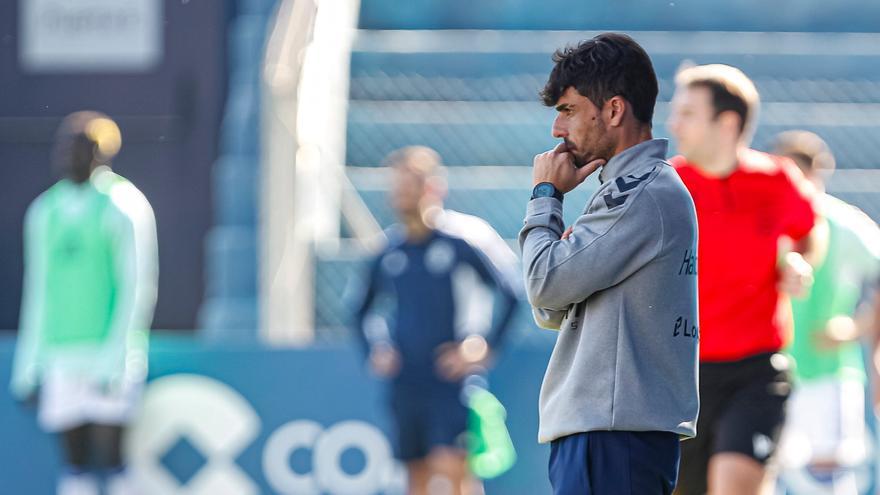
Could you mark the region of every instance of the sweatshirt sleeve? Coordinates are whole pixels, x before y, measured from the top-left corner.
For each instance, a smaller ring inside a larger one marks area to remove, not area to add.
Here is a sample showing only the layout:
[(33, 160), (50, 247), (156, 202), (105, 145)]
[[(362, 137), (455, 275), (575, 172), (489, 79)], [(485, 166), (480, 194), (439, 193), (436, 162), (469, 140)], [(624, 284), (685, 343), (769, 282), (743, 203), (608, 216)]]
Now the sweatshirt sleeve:
[(362, 288), (354, 303), (354, 327), (352, 330), (352, 334), (364, 355), (368, 355), (373, 344), (370, 334), (371, 326), (376, 325), (388, 325), (381, 316), (375, 316), (376, 320), (371, 320), (370, 311), (379, 290), (381, 274), (381, 264), (382, 254), (370, 261), (369, 268)]
[(35, 391), (40, 381), (40, 369), (39, 360), (41, 336), (40, 329), (42, 325), (40, 321), (45, 297), (45, 258), (42, 250), (45, 215), (45, 208), (39, 199), (31, 205), (25, 216), (23, 241), (24, 255), (24, 274), (19, 327), (10, 386), (12, 395), (20, 400), (24, 400)]
[(114, 266), (117, 279), (117, 298), (108, 338), (104, 344), (97, 362), (97, 373), (106, 380), (112, 381), (124, 378), (131, 381), (145, 380), (147, 374), (149, 330), (157, 296), (158, 272), (158, 255), (155, 216), (146, 198), (131, 183), (123, 182), (114, 186), (111, 193), (113, 208), (108, 209), (107, 226), (114, 240)]
[(541, 328), (549, 330), (559, 330), (567, 312), (568, 311), (552, 310), (532, 307), (532, 313), (536, 324)]
[(643, 187), (651, 180), (644, 180), (634, 191), (630, 184), (624, 183), (625, 191), (620, 190), (619, 184), (613, 183), (599, 191), (594, 197), (587, 211), (575, 223), (571, 235), (565, 240), (560, 239), (563, 232), (562, 203), (554, 198), (537, 198), (529, 202), (524, 226), (518, 238), (522, 249), (525, 288), (532, 307), (560, 311), (587, 298), (596, 292), (617, 284), (648, 263), (657, 255), (662, 245), (663, 227), (661, 216), (653, 197)]
[[(495, 289), (494, 314), (493, 323), (486, 337), (489, 346), (495, 348), (500, 344), (510, 327), (511, 319), (516, 308), (517, 296), (512, 282), (513, 278), (507, 269), (509, 265), (505, 260), (506, 252), (495, 253), (470, 246), (472, 248), (465, 252), (466, 262), (472, 266), (479, 275), (485, 285)], [(510, 251), (505, 244), (504, 248)]]

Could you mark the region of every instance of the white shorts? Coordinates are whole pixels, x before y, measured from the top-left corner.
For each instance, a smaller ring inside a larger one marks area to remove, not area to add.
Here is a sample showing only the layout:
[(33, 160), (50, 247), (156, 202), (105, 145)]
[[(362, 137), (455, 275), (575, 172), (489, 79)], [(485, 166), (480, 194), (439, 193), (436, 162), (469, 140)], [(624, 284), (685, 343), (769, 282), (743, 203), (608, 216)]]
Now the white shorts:
[(796, 385), (787, 405), (787, 417), (780, 443), (780, 461), (785, 468), (798, 468), (817, 461), (832, 461), (842, 466), (852, 466), (863, 462), (868, 454), (869, 445), (865, 424), (865, 386), (858, 381), (827, 378)]
[(120, 389), (108, 392), (91, 377), (57, 369), (47, 370), (43, 381), (39, 399), (38, 421), (41, 427), (47, 432), (62, 432), (86, 424), (123, 425), (131, 420), (139, 401), (143, 387), (143, 383), (128, 383)]

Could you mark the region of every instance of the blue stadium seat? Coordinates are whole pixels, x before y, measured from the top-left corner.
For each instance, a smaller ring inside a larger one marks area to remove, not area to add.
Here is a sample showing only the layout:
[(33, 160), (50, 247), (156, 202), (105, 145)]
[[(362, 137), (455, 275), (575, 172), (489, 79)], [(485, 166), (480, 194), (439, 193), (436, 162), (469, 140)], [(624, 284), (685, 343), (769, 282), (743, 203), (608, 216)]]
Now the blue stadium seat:
[(200, 336), (206, 340), (241, 341), (252, 341), (257, 339), (258, 303), (256, 296), (246, 298), (219, 298), (207, 299), (200, 309), (197, 319), (197, 323), (200, 329)]
[(230, 25), (229, 35), (230, 57), (229, 55), (230, 67), (233, 71), (244, 71), (254, 73), (259, 73), (263, 55), (263, 48), (267, 35), (267, 17), (260, 15), (244, 15), (236, 18)]
[[(380, 69), (366, 69), (351, 76), (350, 95), (351, 100), (380, 101), (520, 101), (537, 102), (539, 92), (547, 78), (547, 73), (513, 73), (502, 75), (456, 77), (443, 75), (427, 76), (420, 73), (408, 72), (387, 73)], [(872, 103), (880, 101), (880, 72), (874, 79), (856, 78), (851, 79), (835, 78), (798, 79), (785, 75), (756, 77), (755, 82), (763, 102), (820, 102), (843, 103)], [(659, 101), (670, 101), (674, 90), (674, 83), (672, 76), (660, 77), (660, 90)]]
[[(402, 74), (416, 74), (426, 77), (456, 77), (461, 78), (500, 77), (512, 74), (548, 74), (553, 65), (549, 53), (409, 53), (369, 52), (357, 51), (352, 54), (351, 75), (355, 77), (380, 71), (390, 76)], [(840, 79), (877, 79), (880, 74), (880, 57), (873, 55), (847, 57), (832, 55), (727, 54), (717, 54), (687, 51), (683, 49), (678, 53), (663, 53), (651, 55), (655, 70), (660, 78), (672, 78), (683, 60), (690, 60), (697, 64), (708, 63), (723, 63), (739, 67), (751, 77), (785, 77), (795, 79), (811, 79), (827, 77), (831, 74)], [(578, 42), (577, 37), (570, 42)]]
[(499, 76), (522, 73), (548, 74), (553, 65), (549, 53), (405, 53), (353, 51), (351, 61), (351, 73), (354, 78), (361, 74), (381, 71), (389, 75), (404, 74), (418, 74), (425, 77), (441, 76), (446, 77), (476, 77)]
[[(389, 120), (382, 122), (371, 122), (367, 119), (354, 120), (350, 117), (348, 128), (347, 164), (354, 166), (378, 166), (387, 154), (397, 148), (413, 144), (430, 146), (439, 152), (447, 166), (485, 165), (513, 165), (530, 166), (535, 155), (553, 147), (558, 141), (550, 136), (551, 116), (542, 123), (539, 117), (532, 122), (513, 122), (509, 124), (469, 122), (463, 123), (427, 123)], [(780, 132), (796, 127), (816, 132), (824, 138), (837, 156), (840, 168), (877, 168), (880, 154), (880, 125), (867, 125), (871, 118), (863, 118), (861, 122), (844, 123), (840, 125), (816, 124), (806, 120), (790, 125), (769, 124), (760, 121), (753, 144), (759, 149), (768, 149), (774, 136)], [(665, 115), (658, 112), (655, 121), (655, 136), (667, 137), (664, 121)], [(352, 109), (350, 116), (356, 115), (357, 109)], [(535, 111), (542, 111), (541, 107), (536, 104)], [(853, 112), (858, 113), (859, 109), (855, 107)]]
[(449, 0), (442, 2), (431, 0), (363, 0), (361, 4), (360, 27), (366, 29), (450, 29), (597, 30), (692, 30), (696, 28), (712, 31), (835, 31), (872, 32), (880, 25), (880, 4), (855, 0), (841, 0), (833, 2), (818, 0), (800, 0), (795, 8), (780, 8), (778, 4), (756, 0), (743, 0), (735, 2), (706, 2), (702, 0), (681, 0), (657, 2), (572, 2), (564, 0), (546, 0), (538, 6), (531, 0), (501, 0), (475, 3), (469, 0)]
[(315, 306), (315, 320), (317, 328), (323, 328), (334, 327), (338, 328), (347, 327), (351, 324), (352, 309), (351, 304), (357, 297), (357, 293), (361, 288), (365, 277), (366, 261), (361, 255), (348, 255), (344, 256), (319, 258), (316, 265), (315, 278), (315, 299), (320, 302)]
[(231, 226), (254, 227), (257, 222), (257, 195), (259, 164), (255, 158), (247, 156), (224, 155), (215, 162), (212, 173), (213, 178), (214, 214), (216, 225)]
[(259, 135), (260, 77), (265, 42), (270, 19), (276, 4), (276, 0), (236, 0), (236, 16), (230, 23), (228, 34), (230, 75), (226, 105), (220, 131), (220, 158), (215, 162), (213, 172), (213, 197), (215, 224), (206, 239), (206, 269), (205, 300), (199, 314), (198, 323), (206, 338), (239, 338), (243, 336), (256, 337), (257, 319), (257, 255), (256, 251), (257, 197), (260, 139)]
[(236, 0), (237, 12), (241, 15), (252, 15), (265, 16), (267, 17), (273, 14), (276, 7), (280, 2), (277, 0)]
[(252, 297), (257, 293), (256, 276), (257, 271), (256, 238), (255, 232), (252, 228), (227, 226), (213, 227), (206, 237), (206, 253), (207, 265), (206, 298), (231, 298)]
[(517, 165), (530, 166), (535, 155), (555, 146), (556, 142), (550, 134), (551, 117), (547, 123), (534, 125), (515, 123), (507, 125), (461, 124), (386, 123), (348, 122), (347, 164), (358, 166), (375, 166), (380, 164), (385, 156), (393, 150), (407, 145), (418, 144), (432, 147), (443, 157), (444, 163), (451, 166), (470, 165)]
[[(880, 168), (880, 125), (868, 126), (832, 126), (800, 125), (796, 128), (812, 131), (823, 137), (835, 155), (838, 168)], [(773, 138), (780, 132), (790, 129), (794, 126), (764, 125), (759, 127), (753, 143), (756, 148), (766, 150), (771, 149)]]
[[(504, 239), (515, 239), (522, 226), (522, 221), (525, 214), (525, 204), (531, 192), (528, 186), (516, 189), (496, 188), (450, 189), (445, 206), (454, 210), (478, 216), (489, 222)], [(394, 214), (387, 202), (385, 191), (375, 190), (363, 190), (359, 193), (382, 227), (386, 228), (396, 221)], [(568, 194), (565, 201), (565, 219), (568, 225), (573, 223), (581, 212), (594, 188), (591, 183)]]
[[(690, 0), (667, 2), (640, 2), (622, 18), (619, 3), (573, 3), (562, 0), (547, 0), (538, 10), (530, 0), (504, 0), (475, 4), (467, 0), (431, 1), (361, 0), (361, 30), (430, 30), (423, 33), (361, 32), (352, 55), (346, 159), (351, 179), (380, 224), (388, 227), (395, 219), (386, 199), (387, 177), (376, 167), (392, 149), (419, 143), (436, 149), (450, 168), (450, 189), (446, 202), (447, 207), (487, 219), (504, 238), (514, 240), (521, 226), (529, 182), (491, 181), (491, 174), (474, 174), (475, 180), (453, 181), (486, 166), (508, 166), (507, 173), (519, 181), (518, 167), (530, 167), (534, 155), (551, 147), (558, 141), (549, 136), (553, 110), (542, 108), (538, 96), (552, 66), (551, 51), (505, 41), (517, 39), (503, 30), (522, 29), (546, 43), (566, 38), (549, 30), (571, 30), (571, 44), (591, 30), (668, 32), (682, 39), (695, 39), (695, 25), (702, 31), (754, 32), (717, 35), (709, 45), (653, 37), (662, 49), (650, 51), (659, 80), (660, 94), (654, 125), (655, 137), (667, 137), (664, 121), (673, 92), (675, 74), (684, 59), (699, 63), (725, 63), (739, 67), (756, 81), (764, 105), (753, 146), (768, 150), (776, 133), (796, 127), (816, 131), (828, 141), (841, 169), (880, 169), (880, 118), (880, 52), (846, 33), (880, 33), (880, 4), (851, 0), (832, 2), (805, 0), (795, 9), (779, 9), (778, 5), (757, 0), (721, 4)], [(352, 268), (359, 265), (349, 257), (321, 256), (316, 269), (317, 320), (319, 328), (340, 328), (340, 298), (346, 281), (363, 275)], [(880, 193), (843, 192), (840, 196), (880, 219)], [(566, 196), (566, 224), (573, 223), (596, 184), (592, 184)], [(446, 41), (461, 35), (444, 29), (489, 29), (486, 45)], [(536, 331), (527, 307), (516, 314), (515, 327), (530, 336), (547, 336)], [(769, 45), (763, 31), (818, 33), (785, 35), (783, 45)], [(734, 38), (749, 41), (730, 50)], [(670, 142), (670, 154), (675, 154), (675, 142)], [(822, 40), (835, 41), (830, 49)]]
[(259, 115), (258, 111), (259, 99), (259, 90), (254, 84), (230, 84), (225, 114), (221, 124), (221, 152), (236, 155), (246, 155), (257, 156), (259, 149)]

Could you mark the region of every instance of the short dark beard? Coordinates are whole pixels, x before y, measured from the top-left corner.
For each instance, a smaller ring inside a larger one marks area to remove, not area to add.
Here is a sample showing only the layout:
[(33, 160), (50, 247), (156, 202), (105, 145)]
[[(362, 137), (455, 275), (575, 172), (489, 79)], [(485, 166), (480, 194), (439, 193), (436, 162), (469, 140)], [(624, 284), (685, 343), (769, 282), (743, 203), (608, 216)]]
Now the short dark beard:
[[(602, 146), (602, 143), (597, 143), (601, 148), (590, 150), (591, 154), (572, 153), (574, 163), (575, 167), (580, 168), (593, 161), (598, 159), (602, 159), (608, 161), (613, 156), (615, 145), (609, 142), (607, 145)], [(607, 127), (601, 117), (600, 115), (598, 118), (598, 123), (602, 128), (603, 135), (607, 136)], [(568, 141), (566, 140), (566, 146), (568, 146)]]

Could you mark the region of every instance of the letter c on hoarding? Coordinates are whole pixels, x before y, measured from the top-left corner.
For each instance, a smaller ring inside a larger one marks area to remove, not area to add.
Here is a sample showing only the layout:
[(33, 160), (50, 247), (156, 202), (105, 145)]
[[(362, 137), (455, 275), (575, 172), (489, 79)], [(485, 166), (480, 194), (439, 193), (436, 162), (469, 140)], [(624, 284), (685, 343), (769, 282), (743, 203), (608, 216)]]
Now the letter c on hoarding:
[[(320, 495), (327, 492), (337, 495), (356, 495), (375, 492), (386, 486), (394, 468), (390, 447), (384, 435), (370, 424), (360, 421), (343, 421), (324, 431), (320, 424), (307, 420), (298, 420), (286, 424), (275, 431), (268, 440), (263, 453), (263, 467), (265, 476), (272, 488), (285, 495)], [(290, 467), (289, 460), (294, 451), (309, 447), (312, 451), (312, 473), (297, 473)], [(348, 449), (358, 449), (364, 454), (365, 465), (358, 473), (350, 474), (341, 468), (341, 457)]]

